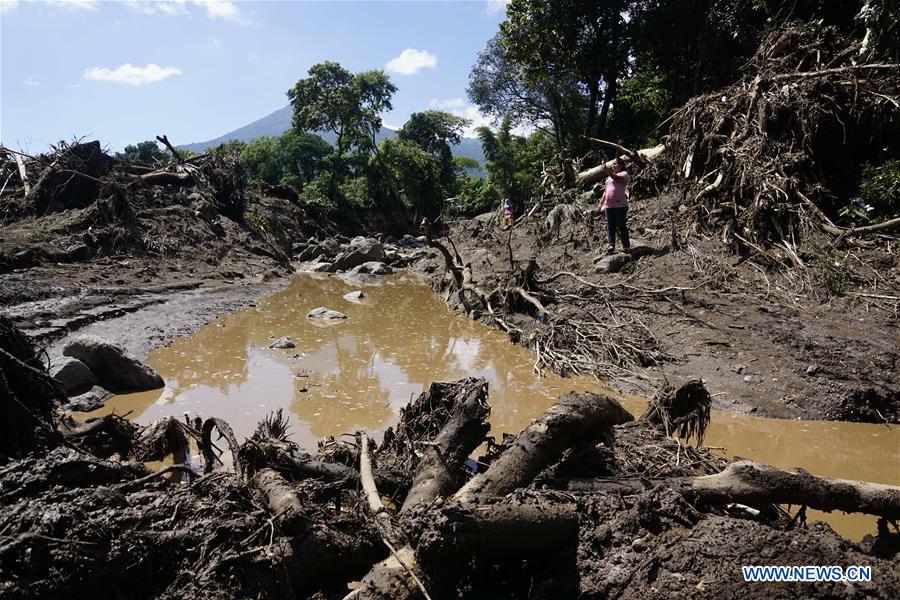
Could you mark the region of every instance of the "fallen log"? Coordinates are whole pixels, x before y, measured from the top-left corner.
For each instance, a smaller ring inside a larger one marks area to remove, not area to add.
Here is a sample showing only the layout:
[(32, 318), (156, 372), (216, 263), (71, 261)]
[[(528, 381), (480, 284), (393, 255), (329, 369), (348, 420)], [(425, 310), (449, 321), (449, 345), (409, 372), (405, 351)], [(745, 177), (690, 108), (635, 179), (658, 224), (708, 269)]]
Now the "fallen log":
[(612, 398), (591, 393), (579, 394), (571, 392), (565, 394), (533, 423), (519, 434), (513, 443), (491, 465), (486, 472), (477, 475), (458, 491), (454, 498), (465, 503), (479, 495), (504, 495), (528, 484), (540, 471), (560, 458), (563, 452), (589, 434), (599, 434), (603, 429), (633, 420), (633, 416)]
[(490, 429), (490, 425), (486, 421), (490, 413), (490, 409), (486, 402), (487, 398), (487, 382), (483, 381), (477, 386), (472, 388), (452, 409), (452, 416), (439, 433), (432, 441), (420, 462), (411, 488), (400, 510), (400, 514), (406, 514), (416, 507), (431, 502), (438, 497), (445, 497), (459, 488), (464, 477), (463, 464), (471, 452), (479, 446)]
[[(589, 186), (604, 179), (613, 165), (616, 159), (613, 159), (595, 167), (579, 172), (576, 177), (576, 185), (582, 187)], [(653, 147), (639, 150), (632, 154), (647, 162), (651, 162), (659, 157), (665, 152), (666, 148), (665, 144), (661, 144)], [(635, 162), (627, 153), (623, 153), (619, 158), (626, 162)]]
[(300, 533), (305, 527), (307, 520), (303, 513), (302, 504), (289, 483), (276, 471), (272, 469), (262, 469), (251, 479), (251, 485), (258, 490), (266, 497), (269, 509), (273, 515), (273, 519), (281, 519), (280, 526), (286, 532), (292, 535)]
[(654, 480), (625, 479), (609, 480), (570, 480), (566, 486), (570, 491), (638, 494), (656, 485), (665, 485), (700, 503), (722, 505), (736, 503), (753, 506), (776, 504), (801, 505), (828, 512), (835, 510), (869, 514), (895, 520), (900, 519), (900, 487), (866, 482), (818, 477), (798, 468), (788, 471), (750, 461), (737, 461), (730, 464), (721, 473), (697, 477)]
[(376, 598), (392, 598), (417, 597), (417, 588), (427, 600), (431, 599), (422, 581), (422, 573), (417, 561), (415, 553), (405, 534), (393, 521), (383, 504), (374, 482), (369, 454), (369, 442), (366, 433), (360, 432), (360, 481), (369, 509), (372, 513), (383, 541), (392, 555), (375, 565), (363, 579), (357, 591), (352, 593), (347, 597)]
[(466, 561), (474, 556), (491, 559), (517, 559), (558, 553), (560, 549), (577, 543), (578, 527), (578, 512), (574, 503), (550, 500), (538, 501), (513, 499), (496, 502), (496, 498), (474, 498), (465, 503), (448, 502), (428, 515), (428, 524), (419, 539), (417, 553), (425, 563), (445, 568), (449, 561)]
[(12, 154), (16, 162), (21, 182), (22, 182), (26, 197), (30, 195), (31, 191), (31, 186), (24, 163), (23, 159), (18, 153), (12, 152)]
[[(457, 490), (463, 476), (462, 463), (483, 441), (490, 427), (486, 422), (490, 412), (487, 402), (487, 382), (479, 381), (453, 404), (450, 417), (430, 443), (430, 448), (419, 463), (412, 487), (400, 510), (400, 515), (406, 518), (417, 510), (430, 505), (441, 496), (446, 496)], [(375, 565), (363, 579), (355, 595), (360, 598), (415, 598), (420, 596), (429, 597), (422, 580), (422, 571), (416, 558), (416, 553), (404, 531), (399, 530), (390, 522), (387, 532), (396, 539), (402, 536), (404, 544), (394, 547), (385, 540), (392, 555)], [(384, 521), (391, 521), (383, 508), (378, 509), (379, 498), (371, 476), (371, 466), (368, 462), (367, 445), (362, 445), (360, 476), (370, 507), (380, 520), (379, 528), (384, 527)]]

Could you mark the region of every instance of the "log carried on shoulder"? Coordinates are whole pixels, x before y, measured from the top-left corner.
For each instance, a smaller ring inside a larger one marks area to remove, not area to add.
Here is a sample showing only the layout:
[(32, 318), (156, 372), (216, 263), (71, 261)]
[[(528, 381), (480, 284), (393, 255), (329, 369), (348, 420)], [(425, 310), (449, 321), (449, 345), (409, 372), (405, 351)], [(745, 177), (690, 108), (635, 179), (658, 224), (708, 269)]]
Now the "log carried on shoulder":
[[(666, 149), (665, 143), (649, 148), (643, 149), (633, 152), (609, 142), (603, 144), (627, 150), (619, 158), (627, 162), (642, 162), (645, 164), (656, 159), (664, 153)], [(615, 159), (594, 167), (580, 172), (576, 177), (576, 184), (582, 187), (589, 186), (602, 180), (613, 166)], [(593, 140), (591, 141), (600, 142), (604, 142), (602, 140)]]

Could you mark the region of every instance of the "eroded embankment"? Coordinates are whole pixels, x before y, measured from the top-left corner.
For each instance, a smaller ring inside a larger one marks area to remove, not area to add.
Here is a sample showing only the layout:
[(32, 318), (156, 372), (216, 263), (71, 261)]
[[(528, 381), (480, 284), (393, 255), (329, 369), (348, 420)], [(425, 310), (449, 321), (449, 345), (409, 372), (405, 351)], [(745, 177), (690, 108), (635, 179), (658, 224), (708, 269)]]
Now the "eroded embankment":
[[(224, 421), (198, 417), (190, 422), (169, 418), (144, 428), (111, 415), (81, 426), (58, 415), (59, 392), (43, 372), (25, 338), (3, 323), (3, 428), (15, 423), (16, 438), (3, 433), (0, 499), (4, 507), (0, 549), (0, 589), (5, 597), (113, 598), (126, 593), (132, 597), (271, 598), (279, 597), (372, 598), (463, 597), (655, 596), (695, 597), (697, 593), (770, 597), (773, 590), (741, 582), (742, 563), (872, 565), (872, 583), (779, 584), (779, 594), (897, 597), (897, 538), (884, 523), (881, 537), (852, 545), (819, 522), (807, 528), (769, 503), (769, 499), (820, 507), (861, 509), (895, 519), (900, 508), (900, 489), (827, 481), (736, 462), (723, 472), (725, 461), (666, 436), (656, 421), (690, 423), (694, 433), (703, 433), (708, 397), (698, 387), (685, 406), (674, 396), (636, 422), (615, 400), (592, 394), (566, 394), (514, 440), (508, 438), (479, 458), (474, 478), (467, 458), (489, 433), (487, 385), (481, 379), (435, 384), (402, 411), (400, 422), (376, 449), (359, 437), (354, 441), (325, 440), (314, 455), (304, 453), (285, 437), (286, 423), (279, 413), (266, 419), (251, 438), (239, 444)], [(188, 444), (198, 444), (206, 462), (200, 477), (177, 465), (167, 469), (193, 482), (169, 483), (143, 466), (168, 455), (182, 456)], [(214, 456), (230, 447), (235, 472), (223, 471)]]
[(510, 333), (512, 338), (537, 353), (541, 366), (563, 373), (597, 374), (624, 390), (652, 395), (668, 380), (702, 377), (717, 400), (716, 407), (782, 418), (890, 422), (900, 420), (900, 385), (896, 377), (900, 347), (900, 329), (897, 322), (897, 258), (890, 247), (851, 248), (844, 259), (869, 278), (877, 264), (883, 298), (850, 291), (838, 296), (829, 295), (812, 270), (798, 271), (767, 269), (733, 254), (716, 239), (698, 232), (685, 234), (674, 246), (669, 217), (678, 200), (663, 196), (631, 202), (632, 254), (604, 258), (605, 224), (590, 202), (561, 205), (546, 218), (529, 217), (507, 232), (486, 217), (456, 222), (439, 242), (460, 256), (444, 256), (437, 250), (413, 268), (432, 277), (435, 289), (456, 309)]

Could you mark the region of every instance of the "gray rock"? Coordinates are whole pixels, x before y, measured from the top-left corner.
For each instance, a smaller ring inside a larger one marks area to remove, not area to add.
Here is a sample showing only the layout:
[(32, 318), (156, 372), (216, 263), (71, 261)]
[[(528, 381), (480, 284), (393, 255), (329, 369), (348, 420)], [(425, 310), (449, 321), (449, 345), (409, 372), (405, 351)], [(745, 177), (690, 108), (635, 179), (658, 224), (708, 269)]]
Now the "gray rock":
[(318, 244), (313, 244), (315, 245), (307, 246), (297, 254), (297, 259), (301, 261), (307, 261), (311, 260), (320, 254)]
[(318, 252), (323, 253), (328, 257), (333, 257), (337, 255), (340, 251), (340, 244), (335, 238), (329, 238), (324, 240), (318, 244)]
[(285, 336), (276, 340), (276, 341), (269, 345), (269, 348), (282, 349), (286, 349), (295, 348), (296, 346), (289, 336)]
[(349, 272), (353, 274), (358, 274), (362, 273), (376, 275), (388, 275), (393, 273), (393, 269), (384, 263), (376, 261), (372, 261), (358, 265)]
[(319, 321), (333, 321), (345, 319), (348, 316), (338, 311), (332, 310), (325, 307), (318, 307), (308, 312), (307, 318)]
[(631, 256), (625, 252), (602, 257), (595, 265), (593, 271), (595, 273), (615, 273), (619, 271), (632, 260)]
[(164, 387), (164, 381), (158, 373), (127, 352), (123, 347), (98, 336), (90, 335), (82, 335), (72, 339), (64, 346), (63, 355), (79, 359), (96, 374), (101, 383), (108, 383), (112, 389), (123, 392), (128, 391), (143, 391)]
[(355, 291), (344, 295), (343, 298), (348, 301), (353, 302), (358, 302), (362, 300), (366, 295), (361, 291)]
[(809, 365), (806, 370), (806, 375), (811, 376), (815, 375), (819, 372), (820, 368), (817, 364), (814, 363)]
[(657, 250), (650, 246), (642, 244), (638, 244), (631, 246), (629, 253), (632, 259), (633, 260), (637, 260), (646, 256), (657, 255)]
[(364, 238), (360, 236), (352, 240), (348, 248), (347, 252), (336, 257), (328, 272), (345, 271), (368, 262), (381, 261), (384, 257), (384, 251), (382, 246), (378, 241), (371, 238)]
[(65, 357), (52, 361), (50, 368), (50, 376), (60, 382), (67, 396), (71, 396), (80, 394), (90, 389), (93, 385), (97, 383), (97, 377), (86, 364), (76, 358)]
[(81, 412), (89, 412), (100, 408), (104, 405), (106, 400), (113, 396), (111, 392), (99, 386), (93, 386), (90, 390), (82, 394), (70, 398), (68, 403), (63, 407), (67, 410)]
[(64, 251), (58, 255), (57, 260), (60, 262), (79, 262), (87, 260), (91, 257), (91, 250), (84, 242), (76, 242), (66, 247)]
[(316, 262), (311, 264), (308, 268), (309, 271), (314, 272), (328, 272), (332, 264), (328, 262)]

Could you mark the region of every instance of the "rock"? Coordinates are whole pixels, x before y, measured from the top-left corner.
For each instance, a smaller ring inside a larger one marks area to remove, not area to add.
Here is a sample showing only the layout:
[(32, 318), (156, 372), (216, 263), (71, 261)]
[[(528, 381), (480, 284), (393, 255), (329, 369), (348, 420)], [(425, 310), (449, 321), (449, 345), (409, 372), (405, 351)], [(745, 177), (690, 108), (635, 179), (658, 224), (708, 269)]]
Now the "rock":
[(285, 336), (276, 340), (276, 341), (269, 345), (269, 348), (280, 349), (286, 349), (295, 348), (296, 346), (289, 336)]
[(753, 377), (749, 375), (745, 375), (742, 380), (746, 383), (752, 383), (754, 382)]
[(609, 256), (605, 256), (598, 261), (594, 267), (593, 272), (596, 273), (615, 273), (619, 271), (632, 260), (631, 256), (626, 253), (618, 253)]
[(346, 319), (348, 316), (338, 311), (332, 310), (325, 307), (318, 307), (308, 312), (307, 318), (319, 321), (332, 321)]
[(328, 262), (316, 262), (311, 264), (308, 268), (309, 271), (314, 272), (328, 272), (332, 264)]
[(307, 246), (299, 252), (296, 256), (298, 261), (308, 261), (312, 259), (318, 255), (323, 254), (319, 252), (319, 245), (310, 245), (312, 246)]
[(299, 242), (292, 244), (292, 256), (298, 256), (309, 246), (304, 242)]
[(64, 346), (63, 355), (79, 359), (91, 369), (103, 383), (107, 383), (117, 391), (143, 391), (164, 387), (164, 381), (156, 371), (142, 363), (120, 346), (98, 336), (90, 335), (82, 335), (72, 339)]
[(57, 261), (66, 263), (71, 262), (80, 262), (90, 259), (91, 255), (91, 250), (84, 242), (76, 242), (66, 247), (66, 249), (57, 256)]
[(733, 366), (731, 370), (735, 373), (738, 374), (742, 374), (746, 371), (746, 366), (744, 365), (738, 364)]
[(393, 273), (393, 269), (384, 263), (376, 261), (373, 261), (364, 263), (353, 268), (349, 273), (358, 274), (362, 273), (376, 275), (387, 275)]
[(332, 238), (328, 238), (319, 243), (317, 247), (319, 252), (324, 254), (328, 257), (333, 257), (337, 255), (340, 251), (340, 243), (336, 239)]
[(806, 371), (806, 375), (808, 376), (812, 376), (819, 372), (820, 368), (817, 364), (812, 364), (807, 367)]
[(366, 295), (361, 291), (355, 291), (346, 294), (342, 297), (346, 300), (352, 302), (358, 302), (362, 300)]
[(93, 386), (90, 390), (82, 394), (70, 398), (68, 403), (63, 408), (68, 411), (89, 412), (100, 408), (104, 405), (106, 400), (113, 396), (111, 392), (99, 386)]
[(657, 250), (647, 245), (642, 244), (638, 244), (631, 247), (629, 253), (632, 259), (633, 260), (637, 260), (643, 257), (657, 254)]
[(348, 248), (348, 251), (336, 257), (328, 272), (346, 271), (363, 264), (369, 262), (381, 261), (384, 257), (384, 251), (382, 245), (376, 240), (360, 236), (352, 240)]
[(98, 381), (96, 376), (86, 364), (76, 358), (67, 357), (63, 357), (52, 362), (50, 368), (50, 375), (62, 384), (64, 390), (68, 396), (80, 394), (90, 389)]

